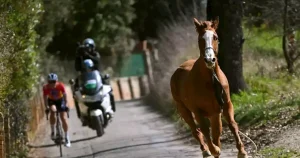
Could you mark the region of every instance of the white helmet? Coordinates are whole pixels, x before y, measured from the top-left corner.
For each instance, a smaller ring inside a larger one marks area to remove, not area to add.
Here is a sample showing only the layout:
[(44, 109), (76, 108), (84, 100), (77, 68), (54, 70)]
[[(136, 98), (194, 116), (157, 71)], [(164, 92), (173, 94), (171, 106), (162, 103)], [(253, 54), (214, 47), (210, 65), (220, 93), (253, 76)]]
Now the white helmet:
[(54, 73), (50, 73), (48, 76), (48, 81), (58, 81), (58, 76)]
[(84, 63), (85, 68), (92, 68), (94, 65), (93, 61), (90, 59), (86, 59), (85, 58)]

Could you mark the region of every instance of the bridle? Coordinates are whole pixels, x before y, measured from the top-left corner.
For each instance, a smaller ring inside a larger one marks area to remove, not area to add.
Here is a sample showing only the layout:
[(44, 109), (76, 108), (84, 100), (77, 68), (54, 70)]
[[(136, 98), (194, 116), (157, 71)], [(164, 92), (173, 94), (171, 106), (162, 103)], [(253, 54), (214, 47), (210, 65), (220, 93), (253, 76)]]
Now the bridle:
[[(215, 92), (215, 95), (216, 97), (221, 110), (221, 114), (223, 111), (223, 110), (225, 102), (224, 100), (226, 100), (226, 95), (225, 90), (220, 81), (215, 71), (215, 69), (211, 69), (212, 73), (212, 79)], [(218, 50), (215, 51), (213, 47), (207, 47), (206, 46), (205, 51), (211, 49), (212, 49), (215, 54), (216, 58), (218, 56), (216, 55), (218, 51)], [(217, 41), (218, 43), (219, 45), (219, 41)]]

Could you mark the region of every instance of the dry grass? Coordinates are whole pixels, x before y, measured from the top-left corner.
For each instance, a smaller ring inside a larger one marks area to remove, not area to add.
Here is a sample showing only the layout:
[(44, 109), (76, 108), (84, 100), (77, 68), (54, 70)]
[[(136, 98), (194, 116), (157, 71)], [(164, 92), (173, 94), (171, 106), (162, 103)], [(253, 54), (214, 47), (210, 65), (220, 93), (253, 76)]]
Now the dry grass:
[(153, 74), (154, 72), (154, 81), (155, 85), (151, 88), (153, 89), (150, 100), (156, 101), (155, 104), (157, 104), (157, 100), (160, 108), (165, 112), (169, 113), (174, 110), (172, 104), (172, 99), (170, 91), (170, 80), (171, 76), (176, 69), (180, 64), (186, 60), (193, 58), (197, 58), (199, 55), (197, 40), (197, 33), (194, 26), (193, 21), (193, 16), (186, 16), (188, 17), (181, 18), (175, 23), (168, 25), (166, 25), (161, 29), (158, 47), (159, 53), (159, 61), (153, 64), (154, 69)]

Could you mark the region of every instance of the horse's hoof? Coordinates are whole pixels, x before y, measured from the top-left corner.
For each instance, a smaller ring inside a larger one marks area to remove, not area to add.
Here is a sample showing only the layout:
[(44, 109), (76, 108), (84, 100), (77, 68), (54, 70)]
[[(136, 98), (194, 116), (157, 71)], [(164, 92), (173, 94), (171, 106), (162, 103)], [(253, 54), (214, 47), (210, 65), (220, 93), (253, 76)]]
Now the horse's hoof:
[(214, 145), (213, 151), (212, 149), (211, 151), (213, 152), (211, 152), (214, 157), (216, 157), (220, 156), (221, 152), (220, 148), (219, 147)]
[(237, 158), (248, 158), (247, 153), (240, 153), (239, 151)]
[(206, 150), (202, 152), (203, 158), (204, 158), (212, 156), (209, 150)]

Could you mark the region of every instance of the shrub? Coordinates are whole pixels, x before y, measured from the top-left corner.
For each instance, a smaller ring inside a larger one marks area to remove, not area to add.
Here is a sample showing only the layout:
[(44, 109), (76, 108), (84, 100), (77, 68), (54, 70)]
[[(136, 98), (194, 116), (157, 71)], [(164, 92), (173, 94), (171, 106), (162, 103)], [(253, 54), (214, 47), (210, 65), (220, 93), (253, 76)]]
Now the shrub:
[(37, 82), (39, 71), (38, 62), (39, 56), (36, 50), (36, 41), (37, 35), (33, 28), (37, 24), (39, 15), (41, 11), (41, 4), (39, 0), (31, 1), (17, 1), (7, 0), (1, 4), (0, 19), (0, 44), (1, 48), (0, 53), (0, 109), (5, 118), (9, 118), (10, 131), (8, 131), (12, 137), (10, 141), (12, 145), (8, 148), (14, 149), (14, 153), (10, 153), (10, 157), (22, 154), (26, 151), (25, 145), (27, 137), (26, 136), (26, 128), (28, 121), (28, 106), (27, 101), (32, 95)]

